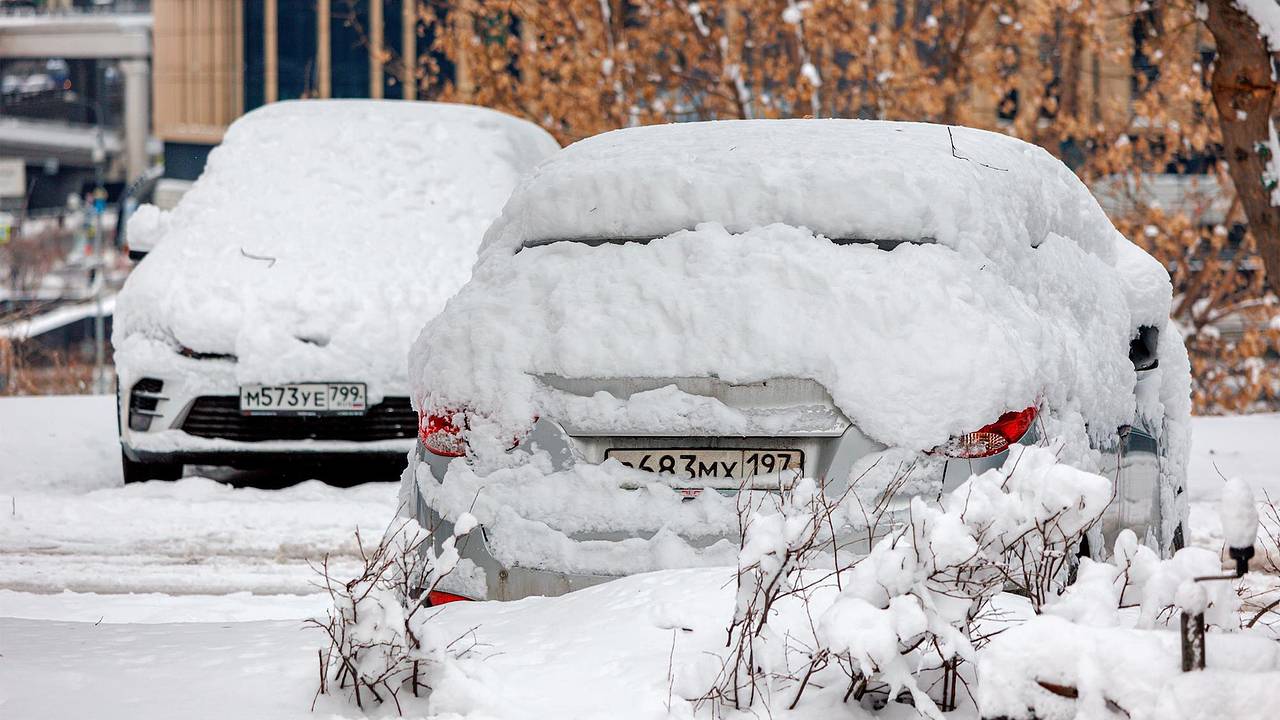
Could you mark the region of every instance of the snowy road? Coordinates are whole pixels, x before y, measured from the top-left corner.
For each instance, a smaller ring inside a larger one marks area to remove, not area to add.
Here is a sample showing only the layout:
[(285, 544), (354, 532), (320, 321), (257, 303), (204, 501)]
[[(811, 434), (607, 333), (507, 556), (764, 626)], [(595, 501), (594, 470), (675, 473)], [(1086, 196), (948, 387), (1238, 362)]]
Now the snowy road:
[(221, 593), (243, 590), (255, 593), (313, 593), (314, 573), (307, 564), (328, 556), (340, 567), (350, 565), (356, 551), (354, 532), (357, 528), (377, 538), (394, 512), (395, 488), (391, 483), (374, 483), (341, 490), (312, 480), (283, 490), (236, 489), (208, 479), (191, 477), (175, 483), (156, 482), (73, 495), (24, 494), (11, 496), (0, 524), (0, 588), (34, 591)]
[[(395, 483), (371, 483), (341, 489), (310, 480), (281, 490), (237, 488), (205, 478), (189, 477), (175, 483), (155, 482), (124, 486), (120, 477), (114, 418), (114, 397), (0, 399), (0, 579), (0, 588), (30, 592), (163, 593), (217, 594), (244, 591), (262, 594), (315, 593), (313, 564), (328, 555), (339, 571), (351, 566), (356, 555), (355, 530), (378, 538), (395, 511)], [(7, 614), (0, 597), (0, 616)]]

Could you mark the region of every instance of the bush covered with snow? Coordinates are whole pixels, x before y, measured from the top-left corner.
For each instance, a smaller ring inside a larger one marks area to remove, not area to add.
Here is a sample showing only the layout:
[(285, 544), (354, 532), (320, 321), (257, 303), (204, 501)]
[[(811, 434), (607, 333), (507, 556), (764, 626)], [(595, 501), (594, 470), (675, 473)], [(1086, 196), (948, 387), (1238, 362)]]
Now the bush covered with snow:
[[(896, 700), (912, 705), (922, 717), (940, 718), (943, 711), (974, 705), (986, 716), (1020, 717), (1027, 708), (1043, 709), (1028, 698), (1043, 690), (1036, 678), (1088, 695), (1089, 678), (1057, 676), (1053, 662), (1066, 661), (1087, 644), (1095, 657), (1112, 630), (1117, 643), (1134, 637), (1138, 654), (1144, 643), (1176, 647), (1177, 635), (1167, 629), (1191, 586), (1211, 625), (1226, 629), (1239, 628), (1239, 599), (1230, 583), (1195, 585), (1188, 580), (1218, 573), (1218, 557), (1203, 549), (1186, 549), (1163, 561), (1126, 529), (1116, 541), (1111, 563), (1076, 557), (1080, 545), (1112, 497), (1110, 482), (1060, 463), (1050, 449), (1033, 447), (1014, 452), (1003, 467), (974, 477), (938, 502), (913, 497), (906, 523), (884, 525), (867, 555), (842, 552), (841, 539), (833, 532), (854, 496), (829, 502), (807, 482), (782, 497), (777, 507), (745, 509), (738, 592), (725, 666), (707, 699), (741, 708), (757, 705), (797, 707), (806, 693), (829, 697), (839, 687), (840, 702), (858, 701), (868, 710)], [(813, 627), (811, 640), (773, 630), (783, 598), (799, 604)], [(1010, 592), (1025, 598), (1035, 619), (1014, 633), (1001, 617)], [(1019, 643), (1039, 644), (1021, 655), (1011, 648)], [(1280, 657), (1280, 647), (1271, 642), (1267, 657)], [(1271, 668), (1271, 661), (1260, 659), (1250, 667)], [(1090, 628), (1074, 634), (1062, 629), (1075, 626)], [(1160, 638), (1140, 639), (1157, 628)]]
[(466, 515), (454, 525), (453, 534), (433, 547), (433, 537), (412, 520), (398, 520), (375, 547), (360, 545), (365, 567), (360, 576), (344, 582), (330, 574), (327, 565), (322, 569), (325, 589), (334, 603), (326, 618), (310, 621), (325, 631), (330, 645), (321, 651), (319, 694), (337, 691), (348, 693), (358, 706), (389, 702), (401, 711), (400, 694), (407, 689), (416, 697), (428, 691), (453, 657), (463, 652), (455, 639), (442, 638), (431, 622), (434, 612), (426, 605), (427, 595), (458, 566), (457, 542), (475, 528), (475, 520)]
[(1111, 499), (1109, 481), (1058, 463), (1052, 450), (1028, 446), (1014, 452), (1003, 467), (974, 477), (939, 503), (912, 498), (906, 523), (895, 523), (883, 514), (867, 526), (872, 546), (866, 555), (839, 552), (844, 541), (835, 531), (858, 502), (854, 494), (830, 501), (807, 480), (785, 495), (776, 511), (751, 510), (746, 516), (739, 566), (739, 594), (730, 636), (730, 658), (714, 696), (740, 708), (752, 705), (760, 688), (774, 688), (797, 673), (780, 661), (782, 642), (768, 627), (780, 596), (798, 596), (808, 603), (816, 584), (833, 585), (839, 590), (825, 610), (815, 614), (814, 643), (791, 704), (795, 704), (811, 680), (830, 686), (834, 668), (844, 673), (845, 699), (894, 699), (904, 690), (919, 711), (932, 718), (957, 705), (958, 664), (975, 660), (978, 619), (1004, 587), (1016, 588), (1039, 606), (1066, 583), (1070, 555)]

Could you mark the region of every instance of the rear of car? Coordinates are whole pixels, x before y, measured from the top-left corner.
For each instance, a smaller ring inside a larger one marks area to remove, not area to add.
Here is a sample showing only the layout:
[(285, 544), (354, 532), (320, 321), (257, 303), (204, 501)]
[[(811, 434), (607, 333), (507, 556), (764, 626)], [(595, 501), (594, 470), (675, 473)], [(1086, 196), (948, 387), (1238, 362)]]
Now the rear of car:
[(851, 553), (867, 547), (879, 523), (902, 522), (911, 497), (935, 500), (974, 475), (1016, 460), (1015, 444), (1051, 446), (1065, 462), (1112, 477), (1116, 496), (1091, 540), (1100, 548), (1123, 527), (1165, 552), (1180, 542), (1189, 369), (1177, 333), (1166, 329), (1170, 291), (1161, 267), (1117, 233), (1078, 180), (1047, 153), (1018, 141), (962, 128), (867, 121), (764, 121), (690, 124), (617, 131), (570, 146), (538, 169), (513, 196), (489, 233), (474, 278), (423, 332), (410, 359), (420, 417), (419, 448), (401, 490), (406, 513), (427, 528), (446, 527), (464, 511), (482, 523), (461, 548), (464, 561), (442, 586), (455, 596), (498, 599), (561, 593), (631, 573), (680, 566), (734, 564), (745, 514), (807, 476), (842, 504), (838, 533)]
[(482, 235), (521, 175), (558, 146), (537, 126), (487, 109), (448, 104), (363, 101), (299, 101), (274, 104), (252, 112), (233, 124), (197, 182), (172, 212), (144, 206), (130, 219), (129, 238), (154, 249), (140, 262), (119, 296), (114, 333), (122, 451), (126, 481), (178, 477), (184, 464), (256, 465), (320, 463), (346, 459), (401, 458), (413, 447), (418, 419), (411, 406), (404, 357), (417, 330), (467, 280)]

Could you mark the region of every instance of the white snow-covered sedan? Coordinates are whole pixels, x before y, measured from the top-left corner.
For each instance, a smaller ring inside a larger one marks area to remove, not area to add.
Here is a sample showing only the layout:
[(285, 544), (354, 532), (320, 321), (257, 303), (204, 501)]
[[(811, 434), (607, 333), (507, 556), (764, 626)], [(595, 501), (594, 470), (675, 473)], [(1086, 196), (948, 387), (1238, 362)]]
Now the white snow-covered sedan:
[(670, 567), (735, 564), (744, 496), (783, 489), (801, 475), (817, 479), (828, 495), (858, 503), (859, 511), (841, 515), (852, 526), (897, 512), (913, 496), (936, 498), (974, 474), (1002, 464), (1013, 443), (1050, 445), (1064, 462), (1111, 477), (1116, 494), (1090, 540), (1095, 554), (1124, 527), (1163, 553), (1182, 544), (1190, 369), (1179, 334), (1169, 325), (1170, 283), (1160, 264), (1120, 234), (1073, 172), (1042, 149), (999, 134), (942, 125), (844, 120), (715, 121), (628, 129), (592, 137), (560, 151), (522, 182), (485, 238), (473, 278), (425, 328), (409, 359), (420, 421), (419, 449), (401, 488), (405, 515), (430, 528), (445, 527), (467, 512), (481, 524), (462, 544), (462, 562), (432, 601), (561, 593), (622, 575)]
[(332, 458), (379, 456), (402, 457), (412, 448), (418, 422), (410, 404), (405, 356), (424, 319), (439, 311), (469, 275), (482, 235), (523, 173), (559, 147), (547, 133), (530, 123), (484, 108), (434, 103), (359, 101), (303, 101), (272, 104), (238, 119), (211, 155), (206, 170), (171, 213), (144, 206), (130, 219), (130, 243), (154, 247), (130, 276), (118, 299), (113, 337), (118, 375), (119, 418), (125, 481), (177, 478), (184, 464), (259, 465), (266, 462), (310, 463)]

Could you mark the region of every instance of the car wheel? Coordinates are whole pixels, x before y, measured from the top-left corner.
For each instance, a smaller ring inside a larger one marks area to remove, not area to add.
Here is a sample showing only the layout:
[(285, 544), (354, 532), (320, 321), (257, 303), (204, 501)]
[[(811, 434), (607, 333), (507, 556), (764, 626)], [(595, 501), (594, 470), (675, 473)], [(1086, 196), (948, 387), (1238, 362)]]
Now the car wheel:
[(132, 460), (122, 451), (121, 456), (124, 482), (127, 484), (151, 480), (174, 481), (182, 478), (183, 465), (179, 463), (145, 463)]

